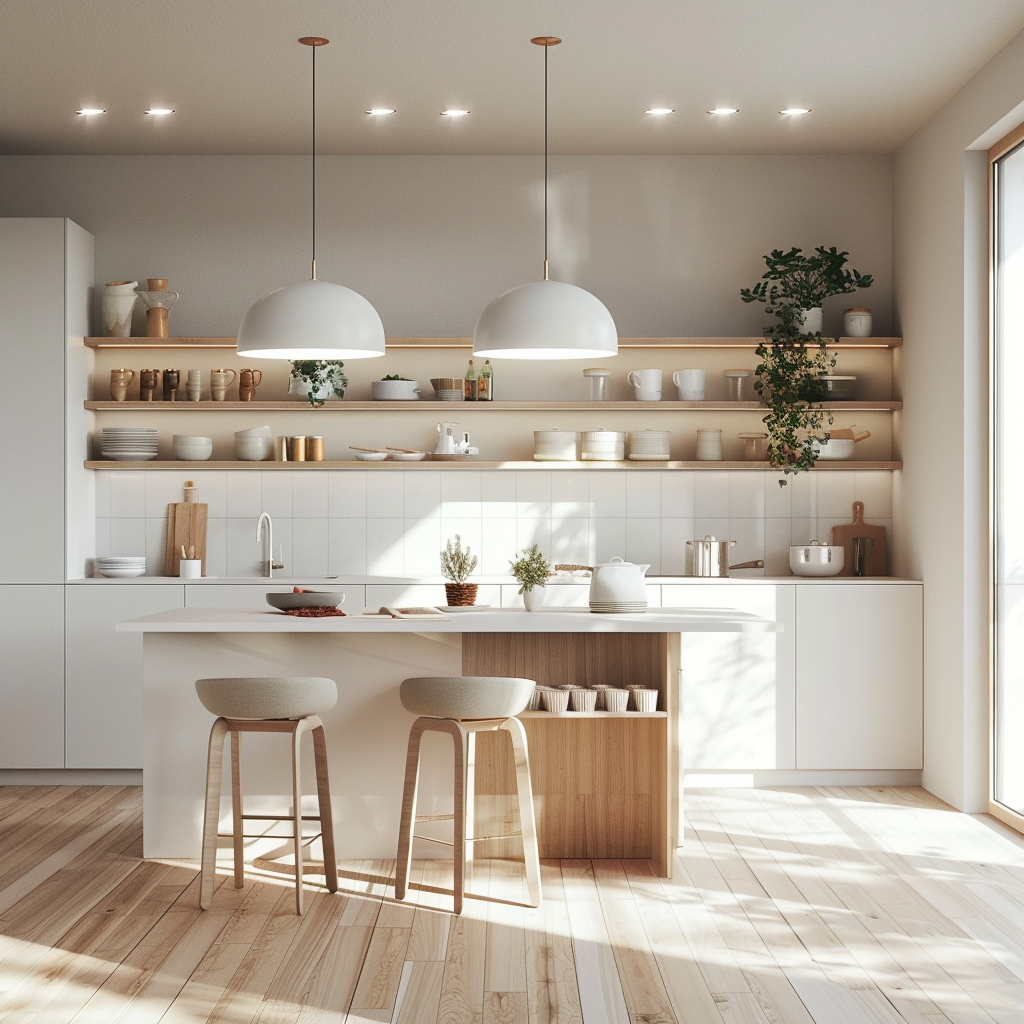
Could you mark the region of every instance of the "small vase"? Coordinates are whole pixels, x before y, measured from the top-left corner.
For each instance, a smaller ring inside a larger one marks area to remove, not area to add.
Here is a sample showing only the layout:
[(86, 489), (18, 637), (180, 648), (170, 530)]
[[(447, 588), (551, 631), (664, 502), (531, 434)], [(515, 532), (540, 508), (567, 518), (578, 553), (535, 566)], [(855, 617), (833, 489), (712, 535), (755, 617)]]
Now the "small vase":
[(131, 332), (132, 314), (137, 298), (134, 289), (138, 286), (138, 281), (116, 281), (107, 283), (105, 291), (101, 298), (101, 307), (106, 337), (129, 337)]
[[(295, 395), (308, 399), (310, 398), (311, 385), (309, 381), (304, 378), (291, 377), (289, 380), (289, 387), (288, 394)], [(333, 389), (329, 383), (325, 383), (312, 393), (312, 401), (321, 403), (327, 399), (332, 395)]]
[(446, 583), (445, 588), (448, 606), (470, 606), (475, 604), (478, 586), (477, 584), (463, 583)]
[(527, 611), (530, 612), (540, 611), (543, 607), (546, 587), (539, 586), (526, 590), (523, 594), (524, 604)]
[(803, 310), (803, 317), (801, 325), (802, 333), (809, 334), (819, 333), (822, 329), (823, 321), (823, 311), (821, 306)]

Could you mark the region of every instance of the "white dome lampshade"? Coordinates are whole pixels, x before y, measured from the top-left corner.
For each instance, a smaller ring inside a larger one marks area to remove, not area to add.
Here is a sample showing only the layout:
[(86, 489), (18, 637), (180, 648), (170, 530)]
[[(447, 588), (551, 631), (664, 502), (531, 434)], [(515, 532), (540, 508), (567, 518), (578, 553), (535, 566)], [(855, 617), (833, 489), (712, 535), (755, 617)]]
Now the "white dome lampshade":
[(541, 280), (512, 289), (491, 301), (480, 315), (474, 330), (473, 356), (516, 359), (559, 359), (594, 358), (617, 355), (617, 331), (612, 316), (602, 302), (586, 290), (564, 282)]
[(255, 357), (295, 360), (302, 359), (330, 360), (367, 358), (385, 355), (385, 334), (381, 319), (370, 302), (357, 292), (338, 284), (313, 279), (273, 290), (256, 301), (244, 315), (238, 330), (237, 354)]

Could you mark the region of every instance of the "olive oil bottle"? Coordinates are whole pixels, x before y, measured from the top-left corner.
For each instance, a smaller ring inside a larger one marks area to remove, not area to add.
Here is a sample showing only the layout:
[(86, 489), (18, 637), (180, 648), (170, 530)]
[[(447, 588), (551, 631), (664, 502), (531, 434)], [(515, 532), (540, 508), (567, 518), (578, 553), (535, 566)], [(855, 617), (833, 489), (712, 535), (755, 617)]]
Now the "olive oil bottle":
[(479, 401), (493, 401), (493, 372), (489, 358), (480, 372), (477, 384), (477, 393)]

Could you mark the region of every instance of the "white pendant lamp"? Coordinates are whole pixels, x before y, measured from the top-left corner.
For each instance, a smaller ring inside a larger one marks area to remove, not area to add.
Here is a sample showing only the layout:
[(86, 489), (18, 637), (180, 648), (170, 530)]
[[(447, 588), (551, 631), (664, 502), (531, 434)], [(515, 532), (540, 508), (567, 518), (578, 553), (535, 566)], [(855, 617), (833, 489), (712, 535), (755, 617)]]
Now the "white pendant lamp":
[(370, 358), (385, 355), (385, 335), (381, 319), (369, 301), (355, 291), (340, 285), (316, 280), (315, 237), (315, 172), (316, 152), (315, 129), (315, 48), (329, 43), (325, 37), (301, 37), (299, 42), (312, 48), (313, 60), (312, 89), (313, 105), (312, 162), (313, 166), (312, 235), (312, 280), (275, 289), (256, 301), (245, 313), (239, 327), (236, 346), (238, 354), (255, 357), (295, 360), (318, 359), (328, 360)]
[(474, 329), (474, 356), (493, 358), (526, 359), (570, 359), (614, 356), (618, 353), (617, 331), (610, 313), (600, 300), (586, 290), (570, 284), (548, 280), (548, 49), (562, 41), (556, 37), (534, 37), (531, 42), (544, 48), (545, 98), (544, 143), (544, 280), (514, 288), (491, 301), (481, 314)]

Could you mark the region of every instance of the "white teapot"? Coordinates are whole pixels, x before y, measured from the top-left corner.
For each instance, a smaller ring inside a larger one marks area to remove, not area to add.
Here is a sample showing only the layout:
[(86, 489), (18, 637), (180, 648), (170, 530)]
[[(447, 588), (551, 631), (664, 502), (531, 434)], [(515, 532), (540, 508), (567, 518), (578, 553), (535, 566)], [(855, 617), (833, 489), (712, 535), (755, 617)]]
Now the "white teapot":
[(589, 611), (597, 613), (622, 612), (641, 613), (647, 611), (647, 597), (645, 581), (645, 574), (651, 565), (628, 562), (617, 556), (606, 563), (593, 566), (589, 595)]

